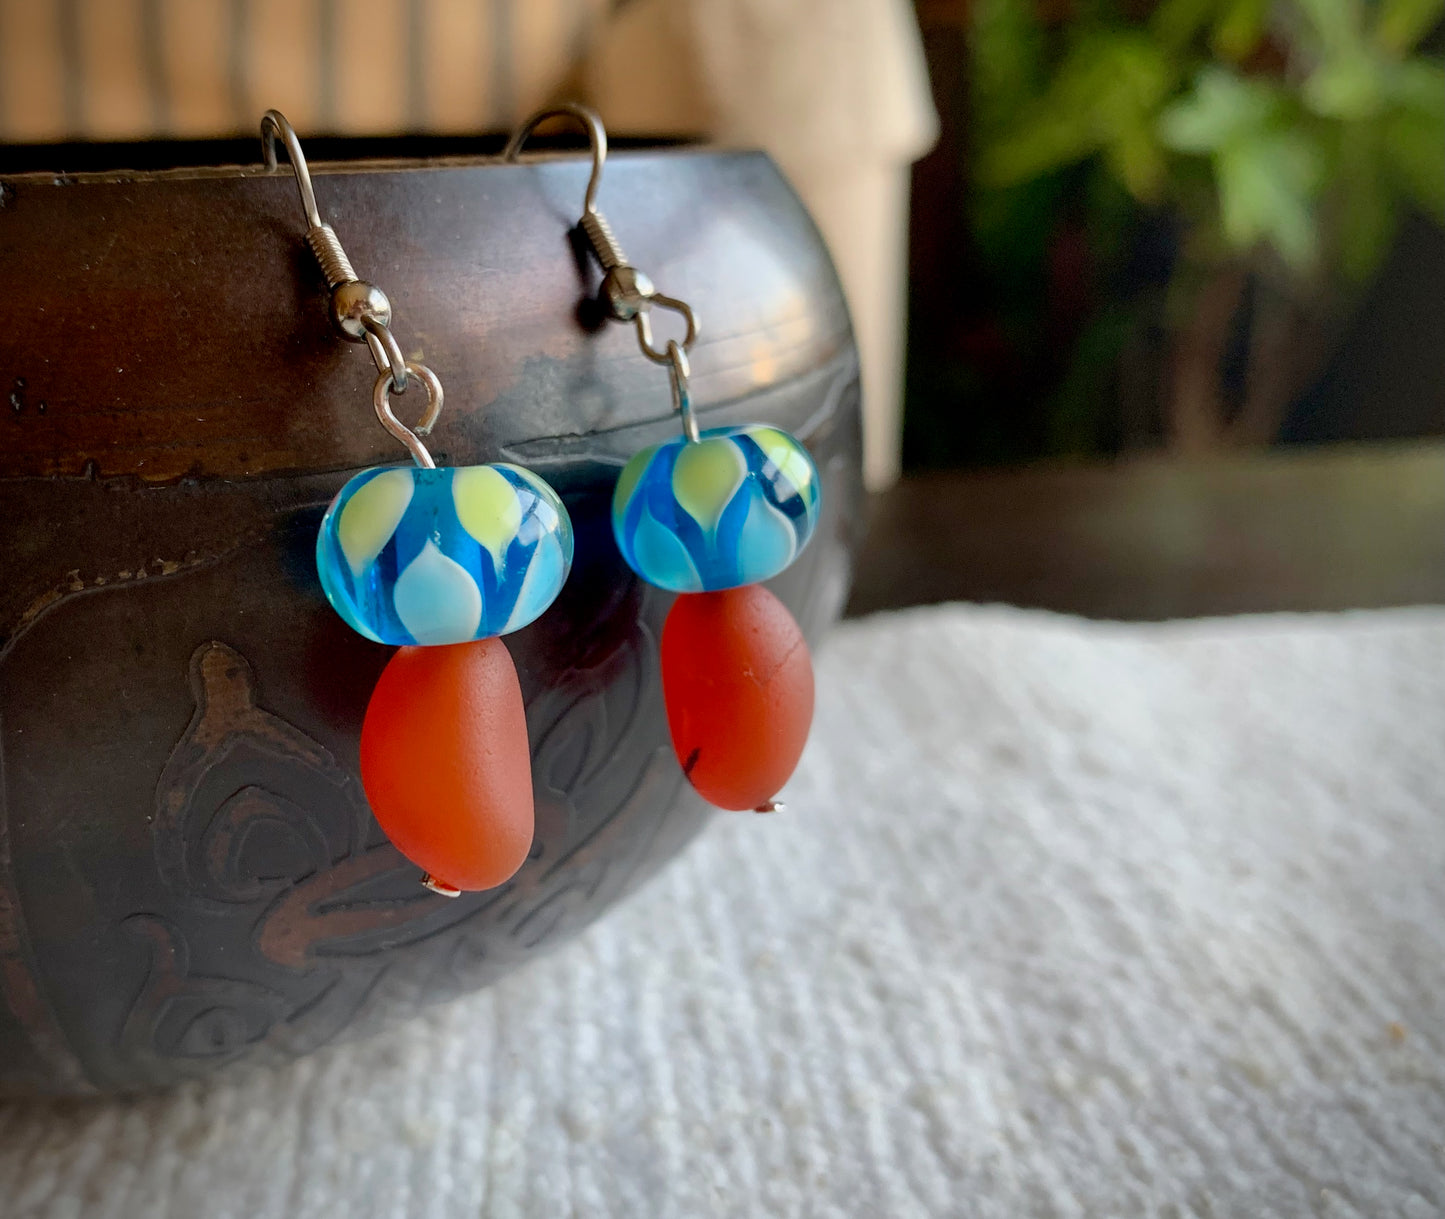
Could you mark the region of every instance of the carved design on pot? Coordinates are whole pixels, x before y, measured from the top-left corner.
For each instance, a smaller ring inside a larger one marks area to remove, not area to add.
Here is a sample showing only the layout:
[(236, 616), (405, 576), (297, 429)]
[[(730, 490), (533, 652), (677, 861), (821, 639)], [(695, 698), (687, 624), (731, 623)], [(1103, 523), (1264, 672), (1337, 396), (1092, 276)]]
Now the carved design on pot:
[[(158, 870), (186, 916), (138, 912), (123, 925), (150, 945), (150, 969), (121, 1028), (121, 1057), (149, 1076), (198, 1072), (257, 1050), (265, 1060), (312, 1050), (361, 1017), (373, 994), (408, 992), (407, 1007), (475, 985), (500, 972), (500, 967), (580, 928), (595, 905), (621, 895), (650, 856), (654, 837), (682, 795), (682, 783), (663, 740), (638, 750), (657, 690), (655, 639), (637, 622), (595, 665), (573, 671), (530, 704), (539, 826), (532, 861), (513, 881), (496, 890), (449, 902), (416, 885), (416, 869), (379, 837), (354, 780), (321, 745), (257, 703), (254, 669), (235, 649), (215, 640), (200, 646), (190, 660), (196, 712), (161, 773), (152, 832)], [(214, 943), (192, 944), (178, 925), (194, 926), (198, 908), (218, 921)], [(643, 818), (622, 815), (637, 807), (651, 812)]]

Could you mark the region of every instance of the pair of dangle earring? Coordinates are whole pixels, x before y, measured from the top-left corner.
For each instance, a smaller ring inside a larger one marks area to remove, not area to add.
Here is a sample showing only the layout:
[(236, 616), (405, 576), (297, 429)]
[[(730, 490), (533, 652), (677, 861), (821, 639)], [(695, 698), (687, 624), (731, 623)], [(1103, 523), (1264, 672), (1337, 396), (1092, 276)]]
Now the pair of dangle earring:
[[(607, 150), (606, 131), (595, 112), (575, 103), (543, 109), (522, 124), (502, 155), (510, 162), (539, 124), (553, 117), (573, 117), (587, 129), (593, 161), (578, 227), (603, 273), (597, 296), (609, 319), (634, 325), (642, 355), (667, 369), (683, 435), (641, 450), (621, 470), (611, 509), (615, 539), (626, 563), (646, 582), (678, 594), (664, 624), (660, 646), (663, 689), (672, 745), (687, 779), (706, 800), (720, 808), (769, 812), (781, 807), (773, 798), (794, 771), (808, 737), (815, 689), (809, 653), (800, 629), (783, 603), (760, 583), (786, 570), (808, 543), (818, 522), (821, 486), (818, 472), (807, 450), (788, 432), (759, 423), (699, 430), (690, 399), (688, 351), (697, 338), (698, 320), (687, 302), (659, 293), (647, 276), (629, 263), (596, 201)], [(676, 312), (685, 328), (683, 337), (657, 346), (650, 318), (655, 307)]]
[[(444, 404), (441, 382), (427, 366), (406, 361), (391, 328), (391, 303), (379, 288), (358, 279), (333, 229), (321, 219), (299, 138), (285, 117), (273, 109), (261, 121), (267, 168), (276, 168), (275, 137), (285, 142), (308, 222), (306, 238), (331, 288), (331, 319), (346, 338), (367, 343), (378, 369), (373, 406), (380, 422), (409, 452), (413, 465), (368, 468), (347, 481), (324, 515), (316, 545), (317, 570), (327, 598), (346, 624), (371, 641), (402, 646), (387, 664), (368, 702), (360, 742), (362, 783), (374, 816), (398, 850), (424, 870), (424, 884), (445, 896), (495, 887), (513, 875), (530, 853), (535, 825), (529, 746), (520, 683), (501, 636), (531, 623), (554, 601), (567, 578), (574, 552), (569, 514), (555, 491), (533, 472), (505, 463), (438, 469), (424, 443)], [(413, 430), (397, 420), (390, 398), (419, 383), (428, 405)]]
[[(568, 513), (554, 490), (533, 472), (505, 463), (438, 469), (423, 441), (443, 409), (443, 388), (430, 368), (406, 360), (391, 330), (391, 304), (381, 289), (358, 278), (333, 229), (321, 219), (299, 138), (285, 117), (273, 109), (261, 121), (266, 167), (276, 168), (276, 137), (286, 145), (307, 218), (306, 238), (329, 285), (331, 318), (346, 339), (366, 342), (379, 372), (372, 400), (379, 422), (409, 451), (413, 465), (367, 468), (346, 482), (325, 513), (317, 539), (317, 569), (327, 599), (346, 623), (371, 641), (398, 646), (368, 701), (360, 742), (362, 783), (374, 816), (397, 849), (425, 871), (424, 884), (447, 897), (504, 884), (530, 854), (535, 824), (529, 746), (519, 680), (501, 636), (531, 623), (556, 599), (570, 571), (574, 541)], [(612, 512), (615, 537), (625, 561), (643, 580), (677, 594), (661, 635), (661, 668), (670, 735), (682, 770), (702, 797), (721, 808), (774, 811), (774, 796), (794, 770), (807, 738), (813, 707), (813, 676), (806, 642), (787, 608), (760, 583), (787, 568), (808, 542), (818, 520), (820, 483), (812, 458), (792, 435), (761, 423), (699, 431), (690, 402), (688, 352), (698, 334), (695, 314), (683, 300), (662, 295), (626, 258), (595, 202), (606, 153), (606, 132), (594, 112), (571, 104), (535, 114), (519, 129), (503, 155), (513, 161), (537, 124), (557, 114), (580, 118), (590, 133), (593, 163), (579, 226), (604, 273), (598, 295), (610, 318), (634, 324), (643, 355), (667, 368), (683, 435), (639, 451), (618, 477)], [(397, 420), (390, 398), (419, 383), (428, 403), (414, 430)], [(674, 310), (686, 324), (685, 336), (657, 348), (649, 318), (656, 307)]]

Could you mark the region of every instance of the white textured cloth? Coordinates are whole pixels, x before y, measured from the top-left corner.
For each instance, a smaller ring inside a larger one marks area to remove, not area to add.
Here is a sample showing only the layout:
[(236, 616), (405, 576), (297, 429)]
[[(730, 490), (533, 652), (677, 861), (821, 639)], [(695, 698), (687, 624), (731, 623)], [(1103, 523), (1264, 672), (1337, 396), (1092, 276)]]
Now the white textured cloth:
[(274, 1217), (562, 1216), (708, 1219), (713, 1216), (1366, 1216), (1445, 1215), (1445, 610), (1114, 626), (1004, 610), (948, 607), (844, 624), (821, 651), (817, 729), (782, 817), (728, 816), (640, 895), (547, 961), (388, 1035), (326, 1051), (294, 1067), (126, 1104), (31, 1104), (0, 1108), (0, 1214), (18, 1216)]

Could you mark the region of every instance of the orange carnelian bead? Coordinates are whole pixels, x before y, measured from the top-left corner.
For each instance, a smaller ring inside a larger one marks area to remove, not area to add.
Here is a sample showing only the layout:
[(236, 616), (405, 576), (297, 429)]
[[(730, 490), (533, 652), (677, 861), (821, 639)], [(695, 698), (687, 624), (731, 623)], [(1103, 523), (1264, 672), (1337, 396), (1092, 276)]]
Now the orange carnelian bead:
[(462, 890), (482, 890), (500, 885), (517, 871), (531, 850), (534, 822), (529, 746), (521, 691), (513, 662), (500, 638), (451, 645), (400, 648), (383, 671), (368, 705), (361, 734), (361, 769), (363, 784), (375, 817), (398, 850), (440, 882)]
[(718, 807), (737, 810), (762, 808), (794, 771), (806, 741), (813, 711), (814, 681), (808, 649), (800, 629), (785, 606), (768, 590), (757, 584), (727, 590), (679, 595), (666, 620), (661, 638), (661, 665), (665, 700), (673, 746), (688, 778), (703, 797)]

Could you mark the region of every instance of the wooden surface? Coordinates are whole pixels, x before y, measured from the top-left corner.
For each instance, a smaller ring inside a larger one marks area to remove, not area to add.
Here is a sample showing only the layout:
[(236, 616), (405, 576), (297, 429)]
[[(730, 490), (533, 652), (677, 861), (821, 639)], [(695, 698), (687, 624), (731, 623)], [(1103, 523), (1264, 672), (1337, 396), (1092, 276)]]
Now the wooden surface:
[(1187, 464), (1156, 457), (1114, 465), (939, 473), (913, 476), (873, 501), (849, 614), (951, 600), (1009, 603), (1105, 618), (1153, 619), (1247, 612), (1327, 610), (1445, 602), (1445, 443), (1423, 443), (1282, 450)]

